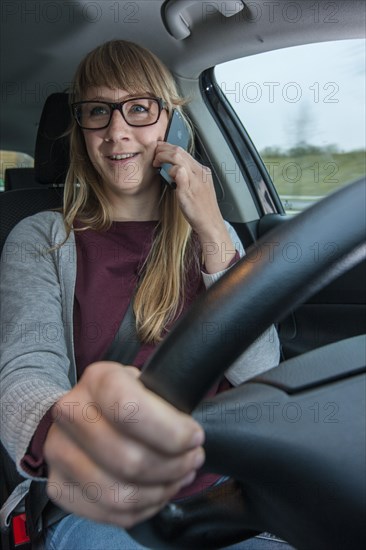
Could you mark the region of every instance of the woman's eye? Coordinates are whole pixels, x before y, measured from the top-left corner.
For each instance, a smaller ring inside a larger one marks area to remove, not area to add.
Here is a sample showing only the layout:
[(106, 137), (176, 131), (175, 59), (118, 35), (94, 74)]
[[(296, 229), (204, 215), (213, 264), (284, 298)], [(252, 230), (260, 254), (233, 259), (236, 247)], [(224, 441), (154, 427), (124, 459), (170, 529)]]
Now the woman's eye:
[(89, 116), (91, 117), (95, 117), (108, 115), (108, 111), (107, 107), (100, 105), (98, 106), (96, 106), (90, 109)]
[(148, 112), (149, 108), (140, 104), (136, 104), (131, 106), (130, 111), (131, 114), (143, 114), (147, 112)]

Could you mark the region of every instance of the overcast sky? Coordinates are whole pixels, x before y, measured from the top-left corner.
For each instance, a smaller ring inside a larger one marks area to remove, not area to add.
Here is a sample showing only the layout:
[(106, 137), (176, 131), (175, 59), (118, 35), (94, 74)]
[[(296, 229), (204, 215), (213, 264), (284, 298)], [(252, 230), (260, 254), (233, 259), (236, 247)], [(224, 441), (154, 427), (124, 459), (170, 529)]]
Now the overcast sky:
[(337, 145), (341, 150), (349, 150), (365, 148), (366, 119), (365, 104), (366, 100), (365, 83), (365, 43), (362, 39), (331, 43), (327, 43), (296, 47), (246, 58), (221, 65), (216, 71), (217, 80), (241, 118), (258, 149), (262, 151), (265, 146), (278, 146), (286, 150), (302, 140), (310, 144), (323, 146), (333, 144)]

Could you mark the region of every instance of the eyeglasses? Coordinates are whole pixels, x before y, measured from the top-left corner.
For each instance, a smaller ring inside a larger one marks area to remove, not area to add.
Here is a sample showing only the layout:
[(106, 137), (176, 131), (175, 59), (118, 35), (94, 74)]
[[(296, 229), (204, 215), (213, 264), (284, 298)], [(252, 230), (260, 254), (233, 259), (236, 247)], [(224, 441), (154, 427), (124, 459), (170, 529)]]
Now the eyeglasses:
[(128, 125), (136, 127), (149, 126), (155, 124), (159, 119), (162, 110), (166, 108), (166, 102), (159, 98), (146, 97), (129, 99), (122, 102), (86, 101), (76, 102), (71, 105), (74, 118), (78, 124), (83, 129), (87, 129), (94, 130), (106, 128), (110, 122), (114, 111), (118, 110), (121, 114)]

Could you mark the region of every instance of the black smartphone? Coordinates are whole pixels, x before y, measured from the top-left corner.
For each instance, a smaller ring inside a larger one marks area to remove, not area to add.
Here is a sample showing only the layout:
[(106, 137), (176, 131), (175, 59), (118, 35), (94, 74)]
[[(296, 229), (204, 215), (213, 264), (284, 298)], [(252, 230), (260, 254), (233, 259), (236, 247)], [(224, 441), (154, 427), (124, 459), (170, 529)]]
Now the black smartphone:
[[(182, 116), (178, 110), (174, 109), (168, 126), (164, 140), (165, 141), (174, 145), (178, 145), (187, 151), (190, 139), (190, 134), (186, 124)], [(172, 189), (176, 189), (176, 185), (171, 177), (168, 172), (172, 166), (170, 163), (164, 163), (160, 169), (160, 173), (165, 181)]]

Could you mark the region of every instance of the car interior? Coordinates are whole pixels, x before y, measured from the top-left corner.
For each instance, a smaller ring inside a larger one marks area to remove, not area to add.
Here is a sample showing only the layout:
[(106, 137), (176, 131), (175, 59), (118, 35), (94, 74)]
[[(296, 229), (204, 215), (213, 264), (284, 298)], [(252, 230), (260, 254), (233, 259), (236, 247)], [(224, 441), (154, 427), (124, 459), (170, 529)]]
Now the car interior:
[[(190, 0), (93, 1), (83, 0), (22, 1), (2, 2), (1, 37), (1, 72), (2, 90), (0, 168), (0, 248), (5, 262), (9, 232), (23, 217), (62, 206), (64, 184), (69, 161), (67, 130), (71, 119), (67, 94), (74, 71), (85, 54), (100, 43), (117, 38), (134, 41), (154, 51), (171, 70), (184, 97), (190, 98), (186, 108), (195, 130), (195, 158), (212, 169), (218, 202), (223, 215), (235, 228), (247, 253), (223, 278), (201, 296), (160, 345), (143, 370), (142, 383), (181, 410), (192, 415), (206, 430), (206, 469), (232, 478), (229, 487), (211, 488), (185, 502), (169, 504), (153, 518), (129, 530), (133, 537), (148, 548), (220, 548), (241, 543), (264, 531), (274, 533), (297, 549), (356, 549), (366, 546), (365, 409), (366, 382), (365, 185), (365, 1), (359, 0), (194, 1)], [(281, 344), (281, 365), (207, 401), (203, 398), (211, 384), (273, 323), (277, 327)], [(274, 68), (269, 55), (295, 51), (294, 66), (302, 72), (326, 71), (325, 61), (312, 53), (306, 66), (297, 47), (331, 48), (330, 43), (349, 47), (347, 61), (334, 70), (331, 82), (314, 75), (305, 85), (297, 76), (281, 81), (279, 60)], [(29, 540), (23, 499), (2, 525), (2, 548), (40, 548)], [(13, 473), (7, 451), (1, 446), (1, 506), (23, 478)], [(274, 141), (263, 144), (257, 133), (271, 135), (273, 124), (285, 129), (289, 145)], [(249, 65), (228, 65), (240, 61), (261, 67), (262, 58), (275, 70), (276, 80), (264, 73), (250, 73)], [(336, 147), (319, 129), (323, 117), (334, 138), (338, 127), (342, 139)], [(347, 97), (345, 91), (351, 71), (356, 83)], [(280, 108), (286, 102), (294, 114), (292, 121)], [(362, 99), (362, 107), (354, 114), (357, 93)], [(331, 111), (335, 104), (343, 109), (342, 118)], [(313, 175), (312, 188), (305, 179), (306, 170)], [(307, 102), (298, 112), (300, 96), (307, 96)], [(281, 169), (282, 179), (274, 175), (272, 168)], [(221, 67), (233, 71), (229, 81)], [(211, 328), (202, 338), (202, 326)], [(250, 111), (256, 109), (252, 123)]]

